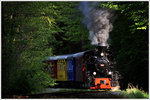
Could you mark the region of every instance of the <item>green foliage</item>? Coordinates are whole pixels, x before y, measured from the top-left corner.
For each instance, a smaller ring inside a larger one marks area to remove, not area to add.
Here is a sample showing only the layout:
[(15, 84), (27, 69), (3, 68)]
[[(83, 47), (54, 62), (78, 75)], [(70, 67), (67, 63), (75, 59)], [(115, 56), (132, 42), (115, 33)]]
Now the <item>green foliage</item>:
[(110, 8), (115, 10), (119, 10), (119, 5), (115, 2), (107, 2), (103, 3), (99, 5), (97, 5), (101, 8), (106, 8), (104, 7)]
[[(90, 41), (88, 39), (88, 33), (89, 33), (87, 29), (83, 26), (82, 21), (83, 17), (84, 17), (81, 12), (78, 8), (78, 3), (72, 2), (60, 2), (58, 5), (60, 6), (56, 9), (61, 9), (60, 14), (61, 15), (57, 17), (56, 21), (56, 25), (58, 25), (61, 30), (63, 31), (61, 31), (57, 34), (55, 36), (58, 41), (60, 41), (58, 45), (55, 46), (56, 48), (54, 53), (58, 55), (59, 54), (66, 54), (79, 52), (90, 48)], [(59, 52), (58, 50), (59, 48)]]
[(2, 79), (3, 91), (3, 95), (22, 94), (31, 93), (35, 91), (46, 87), (50, 85), (54, 85), (54, 81), (44, 70), (44, 66), (45, 66), (42, 62), (45, 58), (51, 55), (52, 55), (52, 47), (54, 47), (49, 45), (53, 43), (56, 41), (52, 34), (56, 34), (56, 27), (57, 29), (59, 28), (54, 25), (55, 21), (53, 17), (57, 16), (56, 15), (56, 12), (54, 13), (55, 6), (51, 3), (45, 3), (33, 2), (29, 3), (13, 2), (2, 2), (3, 8), (2, 10), (3, 14), (2, 18), (3, 22), (3, 28), (2, 35), (3, 39), (2, 50), (2, 57), (3, 63), (2, 67), (3, 73), (2, 71), (3, 76)]
[(148, 93), (144, 92), (143, 90), (139, 90), (139, 89), (132, 86), (133, 87), (128, 88), (124, 91), (122, 91), (124, 98), (144, 98), (148, 99), (149, 97)]
[(14, 77), (9, 79), (11, 83), (9, 87), (11, 93), (14, 94), (14, 93), (17, 94), (24, 94), (29, 93), (29, 94), (33, 93), (38, 90), (43, 89), (43, 87), (49, 86), (50, 85), (54, 85), (54, 81), (50, 76), (49, 74), (45, 74), (45, 72), (38, 70), (34, 68), (22, 67), (22, 68), (17, 70), (16, 72), (11, 74), (12, 75), (14, 75)]
[(120, 8), (123, 14), (125, 14), (128, 18), (128, 19), (132, 21), (132, 25), (130, 25), (131, 29), (130, 29), (133, 34), (136, 30), (140, 29), (144, 29), (145, 31), (148, 27), (147, 28), (148, 24), (148, 2), (136, 2), (130, 3), (128, 2), (123, 4), (120, 3)]
[[(123, 84), (127, 83), (132, 83), (135, 85), (137, 85), (137, 84), (141, 87), (143, 87), (143, 89), (148, 90), (148, 18), (148, 3), (146, 2), (119, 2), (117, 3), (120, 9), (121, 14), (118, 14), (118, 17), (114, 24), (114, 26), (113, 30), (110, 34), (111, 42), (111, 49), (114, 54), (117, 61), (117, 66), (119, 71), (123, 77)], [(146, 26), (147, 28), (145, 29), (138, 29), (138, 27), (144, 27)], [(126, 88), (127, 85), (125, 86), (120, 86)], [(142, 13), (145, 12), (144, 14)], [(144, 77), (144, 81), (143, 79)]]

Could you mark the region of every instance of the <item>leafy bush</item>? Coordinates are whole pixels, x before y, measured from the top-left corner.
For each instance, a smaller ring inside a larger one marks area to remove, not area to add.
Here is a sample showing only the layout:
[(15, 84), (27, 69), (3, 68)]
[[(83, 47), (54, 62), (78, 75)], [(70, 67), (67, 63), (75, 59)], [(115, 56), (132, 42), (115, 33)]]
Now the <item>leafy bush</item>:
[(14, 77), (11, 78), (10, 81), (11, 79), (10, 92), (12, 94), (30, 94), (36, 92), (38, 90), (43, 89), (48, 86), (52, 85), (53, 86), (55, 82), (51, 77), (51, 76), (43, 71), (39, 71), (38, 69), (28, 68), (28, 67), (26, 68), (22, 68), (18, 69), (16, 73), (14, 73)]
[(133, 86), (132, 84), (128, 84), (128, 88), (124, 91), (123, 90), (124, 97), (131, 98), (149, 98), (149, 97), (148, 93), (147, 93), (142, 90), (138, 89), (138, 88)]

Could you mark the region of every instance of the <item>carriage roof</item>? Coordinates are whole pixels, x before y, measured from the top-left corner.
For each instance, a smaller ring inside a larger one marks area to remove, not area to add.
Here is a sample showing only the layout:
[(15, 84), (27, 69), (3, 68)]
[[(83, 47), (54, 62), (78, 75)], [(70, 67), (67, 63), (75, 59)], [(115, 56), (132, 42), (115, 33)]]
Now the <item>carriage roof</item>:
[(83, 56), (83, 54), (86, 52), (77, 52), (79, 53), (71, 54), (61, 55), (55, 56), (51, 56), (46, 59), (47, 60), (58, 60), (63, 59), (76, 58)]

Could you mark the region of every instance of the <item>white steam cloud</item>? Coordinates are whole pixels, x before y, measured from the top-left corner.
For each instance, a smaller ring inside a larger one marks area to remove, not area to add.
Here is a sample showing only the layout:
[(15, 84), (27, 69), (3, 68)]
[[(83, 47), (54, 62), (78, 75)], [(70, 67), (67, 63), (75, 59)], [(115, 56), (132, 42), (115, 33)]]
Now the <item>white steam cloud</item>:
[(108, 45), (107, 41), (109, 37), (109, 32), (112, 31), (113, 25), (112, 27), (112, 22), (114, 18), (114, 15), (113, 10), (106, 8), (99, 8), (97, 7), (98, 3), (94, 2), (96, 3), (85, 2), (81, 2), (79, 7), (82, 12), (83, 13), (85, 17), (83, 21), (83, 22), (87, 27), (89, 30), (89, 39), (91, 40), (91, 44), (93, 45), (97, 45), (99, 44), (103, 46), (104, 46)]

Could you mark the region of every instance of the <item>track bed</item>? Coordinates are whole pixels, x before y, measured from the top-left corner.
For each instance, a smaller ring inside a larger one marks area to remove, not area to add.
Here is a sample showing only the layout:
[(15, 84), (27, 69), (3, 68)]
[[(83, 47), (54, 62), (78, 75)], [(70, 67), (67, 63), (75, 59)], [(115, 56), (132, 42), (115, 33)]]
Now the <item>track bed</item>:
[(19, 97), (19, 96), (17, 97), (17, 96), (13, 98), (58, 98), (58, 99), (61, 98), (67, 98), (65, 99), (70, 98), (74, 98), (72, 99), (77, 98), (92, 98), (90, 99), (95, 98), (122, 98), (122, 96), (121, 92), (117, 91), (68, 91), (62, 92), (64, 91), (59, 92), (58, 90), (58, 92), (48, 93), (44, 93), (31, 95)]

